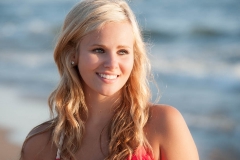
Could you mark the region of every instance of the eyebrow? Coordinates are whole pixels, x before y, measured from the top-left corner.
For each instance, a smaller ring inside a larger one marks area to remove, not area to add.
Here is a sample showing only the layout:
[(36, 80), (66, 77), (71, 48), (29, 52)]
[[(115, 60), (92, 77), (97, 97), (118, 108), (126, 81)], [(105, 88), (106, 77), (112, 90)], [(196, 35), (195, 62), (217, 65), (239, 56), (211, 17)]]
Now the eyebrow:
[[(133, 48), (127, 45), (118, 45), (117, 48), (128, 48), (130, 49)], [(91, 47), (96, 46), (107, 48), (107, 46), (102, 44), (92, 44)]]
[(132, 47), (125, 45), (120, 45), (116, 48), (132, 48)]

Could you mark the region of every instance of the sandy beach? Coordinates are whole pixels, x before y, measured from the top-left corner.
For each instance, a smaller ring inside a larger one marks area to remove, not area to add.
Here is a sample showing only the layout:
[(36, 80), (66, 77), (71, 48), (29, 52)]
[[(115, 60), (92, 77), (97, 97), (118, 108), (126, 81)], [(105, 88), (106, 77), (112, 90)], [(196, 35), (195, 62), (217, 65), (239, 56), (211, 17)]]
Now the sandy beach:
[(0, 127), (0, 159), (3, 160), (18, 160), (20, 156), (20, 154), (21, 146), (19, 146), (15, 144), (10, 142), (8, 136), (8, 135), (10, 131), (5, 128)]
[(44, 105), (45, 103), (35, 99), (31, 98), (25, 98), (19, 95), (19, 91), (15, 91), (14, 88), (7, 85), (2, 85), (0, 82), (0, 95), (3, 97), (0, 102), (0, 156), (0, 160), (18, 160), (20, 156), (20, 150), (25, 138), (31, 129), (37, 125), (47, 120), (49, 115), (48, 107)]

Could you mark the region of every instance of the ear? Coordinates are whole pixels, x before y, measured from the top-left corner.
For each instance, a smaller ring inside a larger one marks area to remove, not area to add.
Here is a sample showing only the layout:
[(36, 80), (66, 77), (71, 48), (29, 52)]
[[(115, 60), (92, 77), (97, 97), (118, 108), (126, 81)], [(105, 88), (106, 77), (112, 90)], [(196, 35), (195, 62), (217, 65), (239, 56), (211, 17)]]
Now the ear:
[(72, 66), (76, 66), (78, 63), (78, 54), (79, 54), (77, 50), (76, 52), (72, 54), (71, 59), (71, 64)]

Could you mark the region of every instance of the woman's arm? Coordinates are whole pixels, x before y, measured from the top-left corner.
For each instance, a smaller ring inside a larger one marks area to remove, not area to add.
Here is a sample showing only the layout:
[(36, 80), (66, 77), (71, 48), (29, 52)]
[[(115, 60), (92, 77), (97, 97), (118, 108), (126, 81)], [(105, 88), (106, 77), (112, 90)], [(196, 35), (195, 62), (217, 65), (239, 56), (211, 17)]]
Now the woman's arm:
[(199, 160), (198, 152), (195, 144), (190, 132), (184, 119), (179, 111), (173, 107), (164, 105), (156, 105), (158, 106), (154, 106), (151, 110), (151, 115), (152, 121), (151, 119), (152, 126), (155, 126), (155, 131), (158, 134), (154, 134), (159, 143), (159, 149), (158, 153), (160, 154), (161, 160)]
[(21, 156), (20, 160), (54, 160), (57, 152), (57, 150), (55, 146), (52, 142), (51, 139), (51, 133), (52, 133), (50, 129), (48, 129), (48, 124), (42, 124), (32, 130), (28, 135), (22, 147)]

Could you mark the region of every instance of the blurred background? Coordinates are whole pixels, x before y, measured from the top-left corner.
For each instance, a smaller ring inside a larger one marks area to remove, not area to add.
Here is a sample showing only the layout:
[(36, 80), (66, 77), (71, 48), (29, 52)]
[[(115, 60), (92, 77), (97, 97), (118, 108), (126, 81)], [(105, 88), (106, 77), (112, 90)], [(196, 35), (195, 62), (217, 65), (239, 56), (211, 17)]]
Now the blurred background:
[[(152, 65), (153, 74), (160, 91), (152, 84), (153, 100), (157, 95), (161, 96), (159, 103), (165, 103), (176, 107), (183, 115), (189, 127), (197, 146), (202, 160), (240, 160), (240, 154), (240, 28), (240, 0), (235, 0), (132, 0), (130, 4), (142, 28), (145, 40), (148, 46), (149, 55)], [(42, 122), (49, 119), (49, 113), (47, 99), (52, 90), (56, 87), (59, 80), (58, 72), (53, 60), (53, 48), (62, 23), (67, 13), (77, 1), (73, 0), (0, 0), (0, 160), (18, 159), (20, 148), (27, 134), (33, 127)]]

